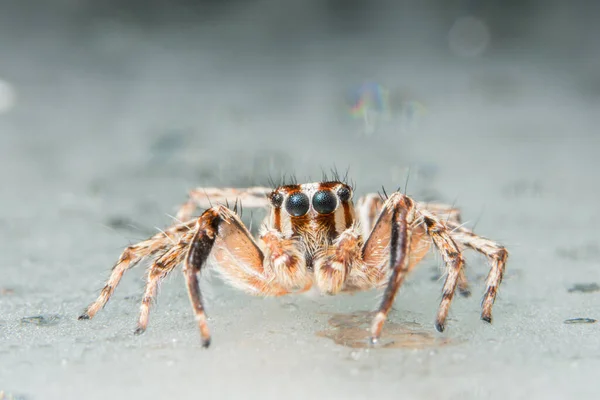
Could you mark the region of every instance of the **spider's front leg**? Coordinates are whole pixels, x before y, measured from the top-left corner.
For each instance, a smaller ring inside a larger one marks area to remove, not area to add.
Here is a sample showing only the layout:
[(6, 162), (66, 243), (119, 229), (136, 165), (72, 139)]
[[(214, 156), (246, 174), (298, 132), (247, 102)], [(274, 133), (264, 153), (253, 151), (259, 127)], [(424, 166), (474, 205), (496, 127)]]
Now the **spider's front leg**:
[(381, 333), (383, 325), (392, 306), (396, 294), (406, 275), (427, 253), (430, 247), (430, 240), (425, 240), (428, 235), (442, 255), (448, 270), (448, 274), (445, 283), (435, 325), (438, 331), (443, 331), (448, 312), (455, 290), (460, 279), (464, 262), (460, 250), (452, 238), (445, 224), (432, 213), (401, 193), (396, 192), (383, 204), (379, 217), (372, 230), (370, 235), (363, 248), (363, 261), (369, 270), (389, 267), (390, 275), (383, 299), (371, 327), (371, 342), (376, 343)]
[(207, 325), (203, 302), (198, 281), (198, 275), (212, 250), (218, 233), (218, 229), (222, 219), (217, 209), (210, 209), (202, 214), (197, 223), (196, 230), (188, 251), (183, 269), (189, 296), (200, 331), (202, 340), (203, 347), (208, 347), (210, 344), (210, 333)]
[[(364, 196), (359, 199), (356, 207), (356, 213), (359, 219), (363, 237), (368, 238), (384, 205), (384, 201), (379, 194), (372, 193)], [(435, 215), (439, 220), (444, 221), (454, 227), (461, 226), (461, 219), (460, 210), (452, 206), (440, 203), (417, 203), (417, 208), (428, 211)], [(459, 274), (458, 285), (459, 293), (466, 298), (471, 295), (463, 264)], [(410, 259), (418, 258), (412, 250)], [(422, 242), (418, 247), (423, 248), (428, 245)], [(389, 226), (383, 233), (384, 235), (389, 233)], [(420, 241), (412, 239), (418, 245)], [(411, 260), (411, 266), (416, 263)], [(383, 249), (380, 245), (379, 249)]]
[[(371, 326), (371, 343), (375, 344), (379, 339), (384, 323), (391, 308), (399, 288), (411, 266), (410, 253), (412, 231), (410, 227), (415, 218), (415, 202), (408, 197), (396, 191), (383, 205), (381, 213), (372, 231), (363, 248), (363, 258), (366, 264), (372, 264), (383, 257), (382, 251), (389, 246), (389, 266), (391, 273), (381, 304)], [(389, 228), (388, 232), (389, 236), (386, 241), (385, 228)]]
[[(296, 288), (284, 285), (287, 281), (302, 285), (301, 280), (290, 278), (300, 269), (297, 261), (295, 243), (288, 243), (275, 237), (263, 238), (267, 252), (263, 253), (237, 215), (231, 210), (223, 206), (215, 206), (205, 211), (199, 218), (184, 263), (184, 272), (189, 296), (200, 331), (204, 348), (210, 345), (210, 333), (208, 328), (198, 280), (198, 275), (210, 257), (215, 269), (233, 286), (250, 294), (264, 296), (283, 296)], [(290, 277), (281, 277), (283, 272), (275, 265), (284, 263)], [(307, 289), (311, 286), (305, 285), (300, 289)]]

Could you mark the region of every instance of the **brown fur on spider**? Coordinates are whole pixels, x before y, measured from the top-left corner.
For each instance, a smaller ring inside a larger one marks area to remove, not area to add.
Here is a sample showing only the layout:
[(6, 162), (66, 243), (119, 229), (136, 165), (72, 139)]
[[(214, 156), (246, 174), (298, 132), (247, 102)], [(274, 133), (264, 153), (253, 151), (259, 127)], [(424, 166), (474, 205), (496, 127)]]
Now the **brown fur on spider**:
[[(232, 285), (250, 294), (261, 296), (278, 296), (306, 291), (315, 286), (322, 292), (330, 295), (385, 287), (384, 295), (371, 327), (371, 342), (376, 344), (399, 288), (407, 275), (434, 245), (440, 253), (447, 268), (447, 275), (435, 324), (438, 331), (443, 331), (451, 302), (456, 289), (465, 296), (469, 294), (468, 284), (464, 275), (462, 249), (467, 247), (484, 254), (490, 261), (491, 269), (487, 279), (481, 317), (484, 321), (491, 322), (493, 304), (503, 275), (508, 252), (501, 245), (475, 234), (461, 225), (459, 211), (451, 206), (420, 203), (397, 191), (384, 199), (376, 194), (369, 194), (359, 199), (355, 207), (352, 202), (353, 188), (342, 181), (282, 185), (275, 189), (259, 187), (240, 189), (201, 188), (191, 191), (189, 201), (181, 207), (176, 219), (183, 221), (148, 239), (129, 247), (122, 253), (98, 299), (89, 306), (79, 319), (91, 319), (105, 306), (125, 272), (147, 257), (154, 259), (147, 273), (147, 284), (142, 302), (136, 334), (143, 333), (147, 328), (150, 304), (156, 295), (159, 284), (175, 267), (182, 263), (189, 296), (201, 334), (203, 346), (209, 347), (210, 339), (198, 278), (199, 273), (210, 264)], [(241, 202), (246, 207), (271, 207), (257, 239), (253, 238), (237, 214), (237, 207), (231, 209), (224, 205), (212, 206), (211, 201), (216, 203)], [(200, 217), (191, 218), (197, 207), (209, 207)]]

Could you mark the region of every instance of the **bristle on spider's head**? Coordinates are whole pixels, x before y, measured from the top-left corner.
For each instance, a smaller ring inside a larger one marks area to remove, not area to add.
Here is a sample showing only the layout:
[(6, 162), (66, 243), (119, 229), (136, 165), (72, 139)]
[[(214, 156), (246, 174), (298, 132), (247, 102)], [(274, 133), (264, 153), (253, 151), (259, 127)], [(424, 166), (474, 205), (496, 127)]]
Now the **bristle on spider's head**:
[(330, 169), (329, 173), (323, 169), (321, 176), (321, 183), (340, 183), (344, 185), (348, 186), (352, 189), (354, 189), (355, 185), (353, 181), (351, 183), (349, 180), (349, 172), (350, 168), (348, 166), (342, 175), (336, 166), (335, 166)]
[[(322, 168), (321, 175), (321, 180), (317, 183), (330, 184), (340, 184), (348, 186), (353, 192), (356, 186), (354, 181), (349, 179), (349, 166), (342, 174), (335, 165), (328, 171)], [(275, 190), (281, 187), (285, 187), (300, 186), (296, 175), (283, 173), (279, 178), (269, 175), (268, 180), (269, 186)], [(311, 181), (310, 176), (308, 181)], [(310, 184), (316, 184), (315, 182)]]
[(284, 173), (279, 178), (275, 178), (271, 175), (270, 174), (268, 178), (269, 186), (275, 189), (276, 189), (282, 186), (296, 185), (298, 181), (297, 180), (296, 176), (293, 174), (288, 175)]

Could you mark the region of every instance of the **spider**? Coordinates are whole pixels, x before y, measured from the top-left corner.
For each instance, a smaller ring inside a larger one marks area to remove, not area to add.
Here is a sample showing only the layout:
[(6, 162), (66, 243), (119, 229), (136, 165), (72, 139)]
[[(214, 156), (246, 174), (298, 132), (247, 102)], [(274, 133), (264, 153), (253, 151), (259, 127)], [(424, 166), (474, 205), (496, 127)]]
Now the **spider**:
[[(457, 287), (464, 296), (471, 294), (464, 272), (463, 248), (470, 248), (486, 255), (491, 266), (482, 303), (481, 320), (492, 322), (492, 308), (504, 271), (508, 253), (504, 247), (493, 241), (477, 235), (460, 224), (460, 210), (448, 205), (419, 203), (399, 191), (390, 195), (366, 194), (353, 206), (353, 187), (338, 180), (313, 183), (283, 185), (276, 188), (257, 187), (241, 189), (227, 188), (200, 188), (190, 191), (189, 199), (179, 210), (176, 220), (182, 221), (147, 239), (126, 248), (115, 265), (107, 282), (96, 301), (90, 304), (79, 319), (91, 319), (107, 303), (125, 272), (145, 258), (152, 258), (135, 334), (141, 334), (147, 329), (150, 306), (160, 283), (173, 269), (182, 264), (189, 297), (200, 332), (203, 347), (209, 347), (211, 339), (198, 279), (199, 273), (209, 265), (216, 269), (229, 284), (250, 294), (260, 296), (276, 296), (304, 292), (315, 286), (323, 293), (331, 295), (385, 287), (382, 301), (371, 324), (370, 343), (377, 343), (396, 295), (406, 276), (423, 258), (434, 245), (442, 256), (447, 272), (435, 324), (437, 331), (444, 331), (450, 305)], [(238, 201), (246, 207), (270, 207), (257, 238), (253, 238), (237, 213)], [(197, 207), (207, 208), (199, 217), (191, 218)], [(233, 208), (227, 206), (231, 200), (236, 202)]]

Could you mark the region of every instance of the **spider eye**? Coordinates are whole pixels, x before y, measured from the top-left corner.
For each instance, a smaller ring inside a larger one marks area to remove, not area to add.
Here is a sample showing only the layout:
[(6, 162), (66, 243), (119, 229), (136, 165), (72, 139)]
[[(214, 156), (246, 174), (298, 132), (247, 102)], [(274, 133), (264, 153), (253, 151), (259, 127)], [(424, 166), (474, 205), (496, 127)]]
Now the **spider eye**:
[(278, 192), (275, 192), (270, 198), (271, 203), (274, 207), (278, 208), (281, 207), (284, 198), (282, 194)]
[(349, 200), (351, 196), (351, 192), (349, 188), (344, 186), (339, 189), (338, 188), (337, 194), (341, 201), (344, 202), (348, 201)]
[(310, 203), (307, 195), (303, 193), (299, 192), (291, 195), (287, 198), (285, 205), (286, 211), (291, 215), (295, 217), (303, 216), (309, 211)]
[(334, 193), (328, 190), (320, 190), (315, 193), (312, 200), (313, 208), (320, 214), (328, 214), (332, 212), (336, 209), (337, 205), (337, 198)]

